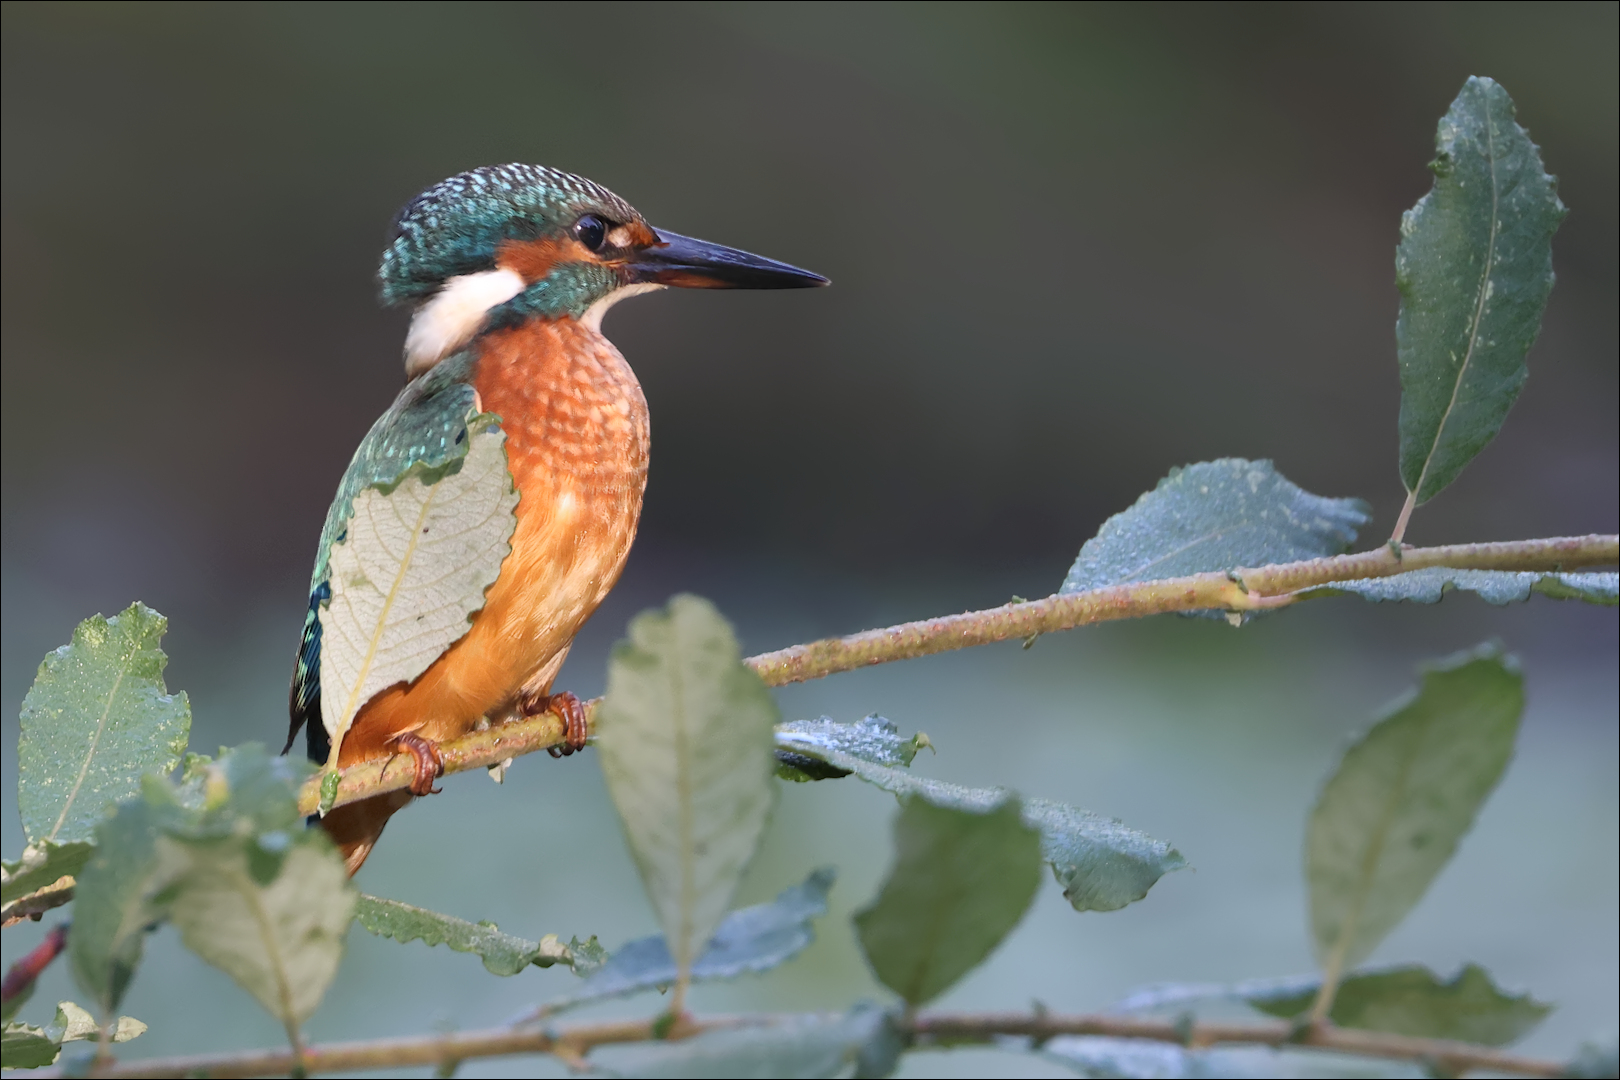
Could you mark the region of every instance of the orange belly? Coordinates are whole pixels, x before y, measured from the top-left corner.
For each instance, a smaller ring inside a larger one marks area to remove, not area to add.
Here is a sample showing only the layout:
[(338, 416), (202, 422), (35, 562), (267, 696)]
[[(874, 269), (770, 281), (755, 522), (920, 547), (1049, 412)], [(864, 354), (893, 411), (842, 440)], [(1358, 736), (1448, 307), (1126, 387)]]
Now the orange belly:
[[(551, 322), (535, 321), (484, 336), (473, 382), (483, 410), (498, 414), (507, 437), (508, 461), (519, 493), (512, 547), (469, 630), (415, 681), (383, 690), (362, 707), (339, 749), (339, 766), (391, 756), (397, 736), (410, 732), (441, 742), (470, 732), (487, 717), (494, 723), (509, 718), (520, 692), (546, 693), (576, 633), (619, 578), (638, 523), (648, 464), (649, 422), (644, 396), (627, 363), (607, 339), (570, 318)], [(350, 827), (380, 816), (350, 867), (356, 868), (389, 814), (406, 800), (394, 798), (387, 808), (357, 804), (329, 813), (327, 827), (351, 855)]]

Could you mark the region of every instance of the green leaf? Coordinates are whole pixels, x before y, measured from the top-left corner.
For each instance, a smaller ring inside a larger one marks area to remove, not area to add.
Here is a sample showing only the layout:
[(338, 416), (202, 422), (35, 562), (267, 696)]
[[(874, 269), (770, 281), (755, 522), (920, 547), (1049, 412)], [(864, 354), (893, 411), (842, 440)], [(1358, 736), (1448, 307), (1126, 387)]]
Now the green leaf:
[(1357, 595), (1371, 602), (1407, 601), (1428, 604), (1437, 603), (1447, 591), (1460, 590), (1473, 592), (1486, 602), (1499, 606), (1528, 600), (1533, 591), (1554, 599), (1575, 599), (1606, 606), (1615, 606), (1620, 585), (1620, 575), (1613, 572), (1583, 573), (1464, 570), (1436, 567), (1384, 577), (1353, 580), (1306, 590), (1305, 595), (1312, 597), (1338, 594)]
[(589, 1057), (595, 1075), (636, 1077), (828, 1077), (852, 1074), (857, 1077), (887, 1076), (892, 1070), (900, 1049), (885, 1011), (863, 1004), (844, 1015), (789, 1015), (756, 1025), (712, 1031), (677, 1042), (626, 1044), (596, 1048)]
[(86, 842), (71, 842), (63, 845), (41, 842), (26, 846), (18, 861), (0, 863), (0, 903), (8, 904), (54, 883), (63, 877), (77, 877), (93, 850), (93, 845)]
[(60, 1043), (50, 1038), (44, 1028), (18, 1022), (6, 1022), (0, 1036), (0, 1065), (6, 1068), (35, 1068), (47, 1066), (54, 1063), (60, 1051)]
[(1437, 128), (1434, 187), (1402, 219), (1395, 274), (1402, 301), (1396, 329), (1402, 391), (1400, 414), (1400, 471), (1406, 487), (1419, 505), (1443, 490), (1498, 432), (1527, 375), (1526, 354), (1537, 336), (1552, 280), (1551, 239), (1566, 211), (1529, 135), (1515, 122), (1513, 101), (1502, 87), (1488, 78), (1470, 77)]
[(174, 921), (188, 947), (232, 976), (294, 1032), (317, 1004), (336, 969), (356, 897), (340, 859), (322, 830), (305, 829), (297, 808), (297, 786), (309, 765), (271, 756), (258, 744), (247, 744), (200, 768), (187, 786), (199, 788), (187, 802), (163, 776), (147, 776), (140, 797), (126, 801), (96, 832), (97, 848), (78, 881), (74, 927), (68, 943), (75, 976), (105, 1017), (116, 1009), (140, 959), (146, 932), (168, 917)]
[[(814, 871), (804, 882), (781, 892), (774, 901), (733, 911), (720, 922), (706, 952), (692, 965), (692, 981), (720, 980), (774, 969), (800, 953), (814, 941), (813, 920), (826, 914), (828, 896), (836, 874), (825, 868)], [(577, 992), (546, 1007), (552, 1013), (589, 1002), (671, 985), (677, 980), (679, 971), (663, 936), (656, 935), (631, 941), (615, 951), (596, 972), (591, 973)]]
[(1523, 706), (1522, 678), (1515, 663), (1491, 644), (1429, 666), (1420, 689), (1393, 703), (1374, 727), (1345, 753), (1335, 774), (1327, 781), (1308, 822), (1306, 868), (1313, 936), (1319, 958), (1335, 973), (1357, 965), (1414, 906), (1453, 853), (1510, 760)]
[(684, 975), (705, 949), (763, 832), (774, 794), (772, 725), (778, 718), (776, 707), (759, 676), (741, 663), (738, 645), (729, 625), (707, 600), (677, 595), (665, 610), (644, 612), (630, 623), (630, 639), (615, 646), (609, 667), (606, 693), (597, 709), (598, 739), (604, 774), (645, 887), (661, 923), (677, 967)]
[[(1143, 898), (1162, 875), (1187, 866), (1183, 856), (1169, 844), (1103, 816), (1065, 804), (1042, 799), (1026, 799), (1021, 802), (1025, 824), (1040, 831), (1042, 854), (1075, 910), (1113, 911)], [(819, 732), (813, 741), (801, 741), (794, 725), (781, 725), (776, 737), (780, 750), (836, 770), (826, 775), (855, 775), (902, 798), (915, 794), (935, 805), (980, 812), (1003, 803), (1014, 794), (1003, 788), (970, 788), (917, 776), (833, 747), (859, 742), (860, 731), (847, 738)], [(861, 721), (866, 728), (886, 726), (892, 734), (893, 725), (879, 717)]]
[(477, 954), (491, 973), (502, 976), (512, 976), (532, 965), (544, 968), (560, 963), (573, 967), (574, 954), (556, 935), (548, 934), (536, 943), (503, 932), (492, 922), (474, 923), (396, 901), (361, 894), (357, 901), (356, 919), (368, 932), (404, 943), (419, 940), (430, 946), (447, 944), (453, 951)]
[(1283, 477), (1270, 462), (1228, 458), (1173, 469), (1153, 490), (1141, 496), (1132, 507), (1108, 519), (1095, 537), (1085, 543), (1059, 591), (1066, 595), (1118, 584), (1342, 554), (1371, 517), (1367, 504), (1359, 499), (1330, 499), (1308, 493)]
[(176, 823), (185, 813), (166, 793), (160, 781), (148, 783), (143, 794), (120, 805), (112, 818), (102, 823), (96, 831), (97, 849), (77, 880), (73, 929), (67, 946), (74, 976), (103, 1017), (114, 1014), (141, 959), (147, 930), (162, 919), (165, 909), (159, 895), (169, 885), (179, 868), (162, 857), (157, 847), (162, 828)]
[(201, 958), (228, 973), (293, 1034), (313, 1013), (336, 972), (357, 898), (341, 859), (321, 829), (251, 837), (162, 841), (186, 867), (170, 904), (170, 916), (187, 946)]
[(1023, 801), (1024, 823), (1041, 831), (1042, 852), (1066, 898), (1076, 911), (1114, 911), (1141, 899), (1164, 874), (1187, 867), (1186, 859), (1173, 847), (1115, 820), (1064, 804), (1042, 799), (1027, 799)]
[(185, 694), (168, 695), (161, 675), (168, 659), (158, 646), (168, 620), (139, 602), (111, 619), (98, 615), (77, 626), (72, 642), (47, 655), (23, 704), (18, 752), (20, 813), (30, 845), (87, 842), (110, 806), (137, 793), (144, 773), (168, 773), (178, 762), (188, 739), (191, 712)]
[(920, 796), (904, 797), (894, 830), (895, 860), (878, 898), (854, 917), (862, 949), (878, 978), (914, 1008), (934, 999), (989, 955), (1022, 918), (1033, 899), (1039, 881), (1040, 839), (1038, 832), (1024, 823), (1016, 798), (1008, 797), (996, 807), (975, 811), (936, 806)]
[(370, 487), (356, 494), (344, 535), (330, 550), (331, 598), (320, 611), (322, 720), (331, 738), (333, 764), (356, 712), (381, 689), (416, 678), (469, 629), (471, 616), (484, 607), (486, 589), (493, 583), (510, 548), (518, 496), (507, 466), (504, 435), (492, 414), (469, 412), (465, 453), (433, 468), (418, 462), (394, 484)]
[[(1552, 1010), (1552, 1006), (1534, 1000), (1529, 994), (1509, 995), (1497, 987), (1484, 969), (1469, 963), (1446, 982), (1424, 966), (1414, 965), (1352, 975), (1339, 985), (1329, 1016), (1336, 1025), (1419, 1037), (1449, 1039), (1495, 1046), (1509, 1045), (1532, 1031)], [(1318, 989), (1315, 985), (1279, 991), (1246, 994), (1244, 999), (1261, 1012), (1291, 1020), (1309, 1011)]]

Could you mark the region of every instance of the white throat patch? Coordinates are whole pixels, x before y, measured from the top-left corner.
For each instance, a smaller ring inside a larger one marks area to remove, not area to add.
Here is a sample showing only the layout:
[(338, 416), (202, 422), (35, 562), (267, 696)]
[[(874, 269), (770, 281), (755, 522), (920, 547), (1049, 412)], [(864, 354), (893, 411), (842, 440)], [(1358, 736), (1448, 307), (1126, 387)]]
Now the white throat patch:
[(404, 354), (407, 377), (413, 378), (430, 368), (477, 333), (489, 311), (522, 293), (526, 287), (523, 277), (514, 270), (504, 268), (449, 278), (436, 295), (415, 312), (405, 341)]
[(581, 324), (600, 335), (601, 323), (607, 311), (618, 302), (630, 297), (662, 289), (667, 286), (657, 283), (643, 282), (620, 287), (593, 303), (583, 314), (580, 319)]

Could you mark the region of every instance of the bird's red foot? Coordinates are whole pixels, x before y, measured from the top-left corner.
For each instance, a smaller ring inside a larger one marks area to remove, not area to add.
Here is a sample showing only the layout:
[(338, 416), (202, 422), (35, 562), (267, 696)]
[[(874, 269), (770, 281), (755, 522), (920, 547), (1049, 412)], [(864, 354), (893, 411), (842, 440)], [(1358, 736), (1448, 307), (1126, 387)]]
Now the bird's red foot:
[(586, 745), (589, 733), (584, 706), (575, 694), (566, 691), (547, 695), (526, 696), (521, 703), (523, 715), (527, 717), (537, 716), (549, 712), (554, 714), (562, 721), (564, 729), (564, 741), (562, 745), (548, 748), (548, 753), (554, 758), (571, 755)]
[(413, 733), (406, 733), (394, 738), (396, 746), (412, 755), (415, 765), (415, 774), (409, 789), (413, 795), (420, 796), (439, 793), (441, 789), (434, 786), (434, 780), (444, 774), (443, 759), (437, 744)]

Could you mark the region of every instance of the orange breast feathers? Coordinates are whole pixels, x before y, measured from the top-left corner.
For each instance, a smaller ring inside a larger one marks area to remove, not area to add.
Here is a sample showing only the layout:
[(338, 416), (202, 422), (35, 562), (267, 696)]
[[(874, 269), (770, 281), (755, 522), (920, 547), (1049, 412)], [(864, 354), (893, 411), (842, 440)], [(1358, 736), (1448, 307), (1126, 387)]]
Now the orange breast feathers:
[(501, 416), (510, 467), (520, 496), (511, 550), (469, 631), (413, 683), (383, 690), (360, 710), (339, 751), (339, 767), (394, 754), (394, 738), (409, 731), (438, 743), (473, 730), (485, 716), (497, 722), (514, 714), (519, 693), (546, 694), (576, 633), (617, 580), (630, 549), (639, 519), (649, 454), (649, 417), (641, 387), (622, 355), (599, 333), (569, 318), (550, 322), (537, 320), (485, 336), (473, 381), (484, 410)]

